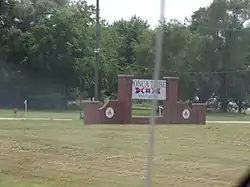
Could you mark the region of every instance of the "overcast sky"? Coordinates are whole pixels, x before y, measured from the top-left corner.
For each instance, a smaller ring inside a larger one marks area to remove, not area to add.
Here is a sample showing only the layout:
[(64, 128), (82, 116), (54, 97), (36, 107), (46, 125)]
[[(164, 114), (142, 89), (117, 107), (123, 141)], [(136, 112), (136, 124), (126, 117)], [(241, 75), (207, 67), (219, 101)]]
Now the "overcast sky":
[[(147, 20), (153, 26), (157, 24), (159, 19), (160, 0), (100, 0), (100, 11), (101, 17), (105, 19), (110, 22), (121, 19), (129, 19), (132, 15), (136, 15), (142, 18)], [(182, 21), (187, 17), (191, 16), (192, 13), (200, 8), (200, 7), (207, 6), (213, 1), (211, 0), (166, 0), (166, 6), (165, 11), (166, 9), (165, 15), (166, 19), (176, 19)], [(86, 0), (90, 4), (95, 4), (97, 0)]]

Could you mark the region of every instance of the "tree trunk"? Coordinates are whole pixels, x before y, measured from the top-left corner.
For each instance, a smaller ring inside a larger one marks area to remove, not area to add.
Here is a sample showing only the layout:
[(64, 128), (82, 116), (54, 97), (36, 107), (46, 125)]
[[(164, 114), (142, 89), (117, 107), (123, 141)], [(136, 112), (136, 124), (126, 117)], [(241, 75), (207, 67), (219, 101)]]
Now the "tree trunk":
[(221, 109), (220, 107), (221, 112), (227, 112), (228, 101), (225, 100), (221, 102)]
[(243, 105), (242, 107), (242, 101), (239, 101), (238, 104), (238, 113), (242, 113), (242, 109)]

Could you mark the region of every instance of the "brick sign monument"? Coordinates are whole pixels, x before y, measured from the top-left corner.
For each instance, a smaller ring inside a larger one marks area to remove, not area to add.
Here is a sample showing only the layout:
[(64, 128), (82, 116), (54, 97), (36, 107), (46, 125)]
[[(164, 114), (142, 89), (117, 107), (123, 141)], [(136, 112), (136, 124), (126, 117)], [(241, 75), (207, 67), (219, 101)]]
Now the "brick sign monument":
[(157, 100), (163, 100), (163, 106), (164, 108), (162, 116), (157, 117), (156, 122), (158, 124), (205, 124), (206, 120), (206, 108), (204, 103), (194, 103), (190, 106), (189, 104), (178, 101), (178, 77), (165, 77), (161, 80), (157, 81), (155, 86), (153, 80), (137, 79), (133, 79), (133, 75), (118, 75), (118, 96), (117, 100), (111, 100), (106, 103), (101, 107), (99, 107), (99, 101), (84, 101), (84, 122), (86, 125), (95, 124), (149, 124), (151, 118), (150, 116), (136, 117), (132, 117), (132, 100), (135, 99), (148, 100), (152, 100), (155, 96)]

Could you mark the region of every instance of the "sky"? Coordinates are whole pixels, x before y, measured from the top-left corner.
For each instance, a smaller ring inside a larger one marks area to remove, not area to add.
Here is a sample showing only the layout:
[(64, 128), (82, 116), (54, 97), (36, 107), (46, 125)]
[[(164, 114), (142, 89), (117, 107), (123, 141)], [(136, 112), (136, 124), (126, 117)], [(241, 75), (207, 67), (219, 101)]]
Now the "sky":
[[(160, 7), (160, 0), (100, 0), (100, 16), (108, 21), (112, 23), (113, 21), (123, 19), (127, 20), (131, 18), (131, 16), (136, 15), (148, 21), (151, 26), (156, 26), (160, 17), (159, 13)], [(182, 22), (184, 21), (185, 17), (190, 17), (194, 11), (198, 10), (201, 7), (208, 6), (213, 0), (166, 0), (165, 13), (165, 18), (168, 20), (172, 19), (176, 19)], [(88, 4), (95, 4), (97, 0), (87, 0)]]

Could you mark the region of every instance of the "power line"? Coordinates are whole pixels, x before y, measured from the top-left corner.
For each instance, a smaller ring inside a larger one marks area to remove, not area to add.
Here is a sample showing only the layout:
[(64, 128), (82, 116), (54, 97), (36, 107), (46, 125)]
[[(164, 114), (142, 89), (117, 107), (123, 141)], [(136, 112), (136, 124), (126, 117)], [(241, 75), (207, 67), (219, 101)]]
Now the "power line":
[[(170, 70), (166, 70), (162, 69), (159, 71), (167, 73), (186, 74), (217, 74), (234, 73), (245, 73), (250, 72), (250, 67), (246, 67), (245, 69), (240, 69), (228, 70), (224, 71), (226, 70), (216, 71), (184, 71)], [(154, 70), (154, 68), (149, 68), (142, 66), (134, 64), (130, 66), (137, 68), (136, 67), (143, 69), (145, 71), (149, 71), (149, 70), (153, 72)]]
[(168, 71), (166, 72), (171, 73), (186, 74), (222, 74), (229, 73), (227, 74), (232, 73), (243, 73), (250, 72), (249, 68), (248, 70), (240, 70), (224, 71), (210, 71), (212, 72), (206, 71), (182, 71), (184, 72), (180, 71)]
[(201, 26), (197, 26), (197, 29), (204, 29), (209, 30), (213, 31), (212, 30), (221, 31), (225, 31), (240, 32), (250, 32), (250, 28), (246, 27), (242, 28), (229, 28), (215, 27)]

